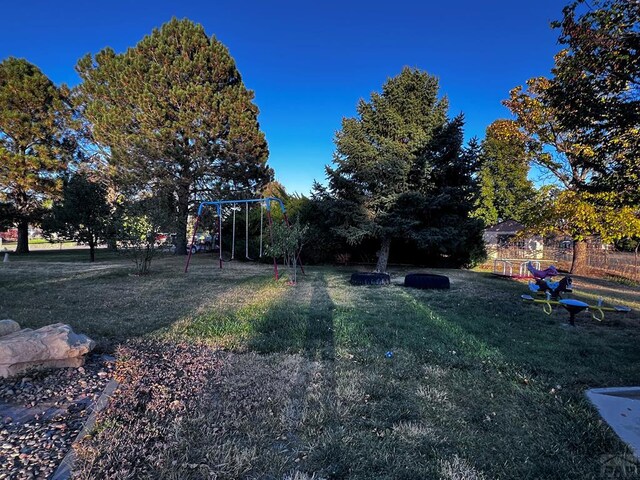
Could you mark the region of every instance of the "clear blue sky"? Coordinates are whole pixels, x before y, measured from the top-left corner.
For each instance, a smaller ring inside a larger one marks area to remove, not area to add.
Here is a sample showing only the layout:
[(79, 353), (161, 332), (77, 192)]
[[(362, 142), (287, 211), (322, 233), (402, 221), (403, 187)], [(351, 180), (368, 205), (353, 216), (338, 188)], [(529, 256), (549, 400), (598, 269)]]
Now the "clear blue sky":
[(110, 46), (120, 53), (175, 15), (203, 24), (208, 34), (213, 34), (229, 48), (248, 87), (255, 90), (261, 125), (270, 145), (270, 164), (288, 191), (307, 194), (314, 179), (324, 181), (324, 166), (332, 161), (334, 135), (343, 117), (354, 116), (356, 102), (381, 88), (386, 79), (399, 73), (403, 66), (417, 67), (440, 77), (441, 93), (449, 98), (451, 116), (463, 112), (466, 118), (465, 137), (483, 137), (485, 128), (495, 119), (510, 116), (501, 103), (511, 88), (524, 83), (530, 77), (549, 74), (557, 49), (557, 32), (548, 27), (551, 20), (560, 18), (562, 8), (569, 0), (516, 1), (512, 0), (384, 1), (270, 1), (266, 0), (154, 1), (77, 1), (23, 0), (4, 3), (0, 17), (0, 60), (10, 56), (25, 58), (38, 66), (56, 83), (78, 84), (74, 66), (82, 55)]

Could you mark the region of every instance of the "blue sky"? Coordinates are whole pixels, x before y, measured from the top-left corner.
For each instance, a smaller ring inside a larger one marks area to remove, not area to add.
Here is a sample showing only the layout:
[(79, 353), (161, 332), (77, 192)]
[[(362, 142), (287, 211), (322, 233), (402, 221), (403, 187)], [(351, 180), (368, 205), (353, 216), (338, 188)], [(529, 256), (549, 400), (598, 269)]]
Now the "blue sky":
[(119, 52), (135, 44), (145, 35), (174, 16), (199, 22), (229, 48), (248, 87), (255, 91), (261, 126), (267, 137), (271, 154), (269, 162), (288, 191), (307, 194), (314, 179), (324, 181), (324, 166), (332, 161), (333, 139), (343, 117), (354, 116), (357, 101), (380, 89), (385, 80), (399, 73), (404, 65), (419, 68), (440, 77), (441, 93), (449, 98), (451, 116), (463, 112), (466, 118), (465, 137), (483, 137), (485, 128), (495, 119), (510, 116), (501, 103), (511, 89), (534, 76), (548, 75), (553, 63), (553, 56), (559, 49), (556, 32), (549, 27), (550, 21), (560, 18), (564, 0), (516, 1), (512, 0), (386, 1), (323, 1), (319, 2), (250, 0), (240, 1), (74, 1), (23, 0), (4, 3), (0, 20), (0, 60), (9, 56), (24, 57), (41, 68), (54, 82), (74, 85), (79, 81), (73, 66), (82, 55), (110, 46)]

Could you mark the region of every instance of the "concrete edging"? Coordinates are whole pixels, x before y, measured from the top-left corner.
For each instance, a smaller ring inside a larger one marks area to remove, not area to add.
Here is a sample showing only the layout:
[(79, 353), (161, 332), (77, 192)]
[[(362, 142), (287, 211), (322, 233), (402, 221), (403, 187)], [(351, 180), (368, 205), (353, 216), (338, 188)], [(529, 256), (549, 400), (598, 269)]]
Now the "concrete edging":
[(72, 443), (70, 449), (56, 470), (50, 478), (50, 480), (67, 480), (70, 478), (75, 460), (75, 453), (72, 446), (83, 439), (93, 428), (96, 422), (98, 413), (104, 409), (108, 404), (110, 399), (113, 395), (119, 384), (116, 380), (111, 379), (96, 402), (91, 413), (82, 429)]
[(597, 409), (601, 416), (620, 438), (624, 442), (628, 445), (638, 460), (640, 460), (640, 386), (634, 387), (624, 387), (596, 388), (587, 390), (585, 394), (590, 401)]

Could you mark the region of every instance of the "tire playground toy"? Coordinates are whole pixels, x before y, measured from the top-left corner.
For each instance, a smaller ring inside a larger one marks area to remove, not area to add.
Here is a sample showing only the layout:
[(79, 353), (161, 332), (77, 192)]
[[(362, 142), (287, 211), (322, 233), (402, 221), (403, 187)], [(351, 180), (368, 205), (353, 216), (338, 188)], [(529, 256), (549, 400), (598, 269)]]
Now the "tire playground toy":
[(390, 285), (390, 275), (386, 273), (366, 272), (356, 272), (351, 275), (350, 281), (351, 285)]
[(441, 275), (431, 274), (413, 273), (405, 276), (404, 285), (406, 287), (421, 289), (450, 289), (450, 282), (448, 277)]

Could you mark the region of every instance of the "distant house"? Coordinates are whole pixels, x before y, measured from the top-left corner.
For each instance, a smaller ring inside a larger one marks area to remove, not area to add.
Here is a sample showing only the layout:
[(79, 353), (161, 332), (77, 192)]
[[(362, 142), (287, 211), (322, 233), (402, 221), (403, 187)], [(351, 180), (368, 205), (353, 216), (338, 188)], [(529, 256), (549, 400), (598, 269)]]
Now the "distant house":
[(528, 237), (518, 236), (519, 233), (525, 229), (524, 225), (512, 219), (508, 219), (500, 222), (484, 230), (483, 237), (489, 258), (542, 258), (543, 254), (543, 240), (541, 236), (536, 235)]

